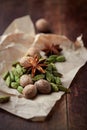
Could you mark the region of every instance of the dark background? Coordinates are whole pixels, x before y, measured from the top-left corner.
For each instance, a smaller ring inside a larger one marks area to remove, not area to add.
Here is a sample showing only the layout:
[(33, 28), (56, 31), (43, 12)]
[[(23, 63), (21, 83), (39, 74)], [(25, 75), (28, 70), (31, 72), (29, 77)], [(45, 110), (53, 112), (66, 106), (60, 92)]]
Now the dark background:
[[(30, 15), (34, 23), (40, 18), (44, 18), (51, 24), (51, 28), (53, 31), (53, 33), (64, 35), (65, 35), (74, 42), (76, 38), (78, 35), (83, 34), (83, 40), (86, 47), (87, 47), (87, 0), (0, 0), (0, 34), (3, 34), (4, 31), (7, 27), (15, 18), (20, 17), (26, 15)], [(79, 71), (75, 77), (70, 87), (72, 91), (70, 95), (64, 95), (61, 100), (57, 102), (55, 106), (51, 112), (48, 116), (45, 122), (41, 123), (28, 121), (20, 118), (8, 113), (3, 110), (0, 109), (0, 130), (28, 130), (26, 129), (33, 130), (87, 130), (87, 64), (85, 64)]]

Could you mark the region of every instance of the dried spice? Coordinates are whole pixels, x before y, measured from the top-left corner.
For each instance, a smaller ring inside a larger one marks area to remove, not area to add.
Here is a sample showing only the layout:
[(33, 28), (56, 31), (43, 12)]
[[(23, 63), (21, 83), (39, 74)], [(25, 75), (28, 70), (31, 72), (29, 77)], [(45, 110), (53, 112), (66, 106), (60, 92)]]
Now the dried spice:
[[(45, 73), (45, 71), (42, 67), (46, 66), (46, 64), (45, 63), (41, 63), (43, 62), (39, 60), (39, 56), (38, 55), (34, 55), (34, 57), (29, 57), (26, 62), (27, 64), (27, 68), (32, 69), (31, 70), (31, 74), (33, 78), (35, 76), (36, 70), (37, 70), (42, 73)], [(26, 68), (25, 64), (24, 66), (22, 62), (23, 67), (25, 67)]]
[(61, 85), (62, 83), (59, 77), (55, 77), (55, 80), (56, 84)]
[(30, 65), (30, 61), (32, 58), (33, 57), (25, 56), (21, 58), (19, 62), (21, 63), (19, 64), (25, 68), (28, 68)]
[(54, 83), (50, 83), (51, 85), (51, 87), (53, 92), (58, 92), (59, 90), (58, 86)]
[(23, 75), (23, 71), (20, 65), (18, 63), (16, 66), (16, 70), (17, 72), (20, 76)]
[(47, 94), (51, 92), (51, 85), (50, 84), (47, 80), (41, 79), (37, 81), (36, 81), (34, 85), (35, 85), (39, 92), (43, 94)]
[(56, 55), (52, 55), (48, 57), (46, 61), (46, 62), (51, 63), (55, 63), (56, 62), (56, 58), (59, 56)]
[(0, 103), (5, 103), (9, 102), (10, 98), (10, 96), (0, 96)]
[(56, 58), (56, 62), (65, 62), (66, 60), (64, 56), (62, 55), (61, 55)]
[(66, 88), (62, 85), (58, 85), (59, 90), (67, 93), (70, 93), (70, 90)]
[(56, 77), (60, 77), (60, 79), (63, 75), (56, 70), (57, 71), (53, 71), (53, 75)]
[(21, 76), (19, 80), (20, 80), (20, 84), (23, 88), (24, 87), (29, 84), (32, 84), (33, 82), (31, 76), (27, 74), (25, 74)]
[(46, 68), (46, 71), (50, 72), (51, 74), (53, 69), (53, 68), (52, 64), (48, 64)]
[(30, 99), (34, 98), (37, 94), (37, 89), (35, 85), (30, 84), (26, 86), (25, 86), (22, 92), (25, 97), (25, 98)]
[(46, 19), (42, 18), (40, 19), (38, 19), (35, 24), (36, 25), (36, 29), (40, 32), (44, 32), (45, 33), (50, 31), (50, 27), (49, 23)]
[[(3, 74), (2, 76), (5, 81), (7, 86), (11, 88), (16, 89), (18, 88), (19, 85), (20, 87), (20, 79), (21, 75), (23, 75), (26, 71), (26, 69), (21, 66), (17, 61), (16, 63), (13, 68), (13, 64), (12, 67), (11, 71), (9, 71)], [(20, 89), (18, 89), (18, 90), (19, 90)]]
[(9, 72), (10, 74), (11, 81), (14, 81), (15, 79), (15, 77), (12, 71)]
[(50, 44), (46, 44), (44, 49), (41, 51), (44, 51), (46, 55), (46, 56), (55, 55), (59, 55), (62, 50), (59, 45)]
[(16, 67), (17, 64), (19, 64), (19, 61), (15, 61), (12, 65), (14, 67)]
[[(50, 55), (49, 57), (45, 58), (41, 57), (37, 55), (33, 55), (35, 56), (29, 56), (21, 58), (20, 62), (15, 62), (12, 66), (12, 68), (10, 72), (6, 72), (3, 76), (3, 78), (6, 82), (7, 86), (13, 88), (13, 89), (17, 89), (18, 92), (23, 93), (23, 94), (25, 97), (30, 99), (36, 96), (37, 92), (37, 90), (36, 90), (37, 88), (39, 92), (43, 94), (47, 94), (51, 92), (56, 92), (61, 91), (68, 92), (68, 89), (63, 86), (60, 78), (62, 77), (62, 74), (58, 72), (58, 71), (54, 63), (57, 62), (64, 62), (66, 60), (64, 56), (62, 55)], [(32, 95), (33, 93), (34, 90), (34, 95)], [(35, 86), (36, 88), (34, 88)]]
[(34, 76), (32, 80), (35, 81), (42, 79), (46, 78), (45, 77), (45, 75), (43, 74), (39, 74), (35, 76)]
[(9, 88), (11, 84), (11, 79), (9, 75), (6, 79), (6, 84)]
[(19, 84), (16, 82), (11, 82), (11, 88), (17, 89)]
[(62, 75), (62, 74), (58, 72), (58, 69), (57, 71), (56, 67), (54, 63), (49, 63), (46, 68), (47, 73), (48, 72), (50, 72), (50, 74), (52, 74), (56, 77), (60, 77), (61, 79)]
[(46, 80), (50, 82), (51, 82), (52, 78), (51, 74), (49, 73), (51, 72), (46, 71)]
[(19, 75), (17, 75), (19, 76), (15, 75), (15, 83), (16, 81), (19, 85), (20, 82), (20, 78)]
[(23, 88), (22, 86), (18, 86), (17, 89), (17, 90), (20, 94), (21, 92), (22, 94)]
[(4, 73), (3, 72), (2, 78), (5, 80), (9, 74), (9, 71), (8, 71)]
[(55, 81), (56, 77), (52, 74), (51, 75), (51, 79), (52, 77), (51, 82), (55, 83)]
[(65, 62), (66, 60), (65, 56), (61, 55), (60, 56), (56, 55), (52, 55), (48, 57), (46, 61), (46, 63), (50, 63), (61, 62)]
[(12, 67), (12, 70), (11, 70), (14, 76), (19, 76), (19, 75), (15, 67)]

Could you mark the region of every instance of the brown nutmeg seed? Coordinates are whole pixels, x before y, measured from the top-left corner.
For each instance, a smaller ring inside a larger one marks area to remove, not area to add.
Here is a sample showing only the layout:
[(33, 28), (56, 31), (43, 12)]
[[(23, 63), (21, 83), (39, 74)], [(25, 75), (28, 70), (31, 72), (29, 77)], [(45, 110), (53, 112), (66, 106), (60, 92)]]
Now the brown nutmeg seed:
[(24, 68), (28, 68), (30, 64), (29, 60), (33, 58), (31, 57), (25, 56), (21, 58), (19, 62), (21, 66), (26, 67)]
[(35, 97), (37, 93), (37, 89), (35, 85), (30, 84), (30, 85), (25, 86), (25, 87), (22, 92), (25, 98), (30, 99), (34, 98)]
[(41, 32), (48, 32), (50, 29), (48, 21), (47, 22), (44, 18), (40, 18), (42, 19), (37, 20), (35, 24), (38, 31)]
[(24, 87), (29, 84), (32, 84), (33, 83), (32, 79), (30, 75), (24, 74), (26, 75), (22, 75), (20, 78), (20, 84), (23, 88)]
[(35, 82), (35, 86), (36, 86), (38, 91), (43, 94), (47, 94), (51, 92), (51, 85), (50, 84), (47, 80), (41, 79)]

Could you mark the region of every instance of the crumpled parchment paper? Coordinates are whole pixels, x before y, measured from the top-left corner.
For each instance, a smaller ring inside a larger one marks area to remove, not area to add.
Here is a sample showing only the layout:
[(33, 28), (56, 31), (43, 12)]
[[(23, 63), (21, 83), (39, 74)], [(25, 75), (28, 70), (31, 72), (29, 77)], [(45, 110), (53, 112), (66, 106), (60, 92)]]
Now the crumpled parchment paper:
[(64, 93), (65, 92), (58, 92), (52, 93), (49, 95), (39, 95), (33, 100), (26, 99), (22, 97), (20, 97), (20, 94), (15, 90), (7, 87), (4, 81), (1, 76), (3, 72), (7, 71), (5, 70), (10, 70), (12, 63), (22, 57), (27, 51), (30, 46), (34, 46), (39, 48), (40, 51), (45, 45), (46, 44), (53, 44), (51, 43), (57, 44), (61, 44), (59, 45), (63, 48), (63, 52), (62, 52), (66, 58), (66, 62), (62, 63), (56, 63), (56, 66), (59, 72), (63, 74), (63, 78), (61, 79), (65, 87), (69, 88), (70, 85), (72, 81), (80, 67), (84, 65), (87, 60), (87, 49), (84, 47), (83, 42), (81, 38), (83, 36), (81, 36), (77, 38), (75, 43), (74, 43), (67, 38), (67, 37), (54, 34), (39, 34), (35, 35), (35, 32), (33, 24), (29, 16), (24, 16), (26, 17), (19, 18), (13, 21), (11, 25), (8, 27), (4, 33), (0, 38), (0, 94), (5, 95), (3, 94), (10, 95), (11, 97), (11, 101), (5, 104), (0, 104), (0, 108), (1, 108), (15, 115), (26, 119), (30, 119), (34, 121), (43, 121), (49, 113), (55, 104), (61, 97)]

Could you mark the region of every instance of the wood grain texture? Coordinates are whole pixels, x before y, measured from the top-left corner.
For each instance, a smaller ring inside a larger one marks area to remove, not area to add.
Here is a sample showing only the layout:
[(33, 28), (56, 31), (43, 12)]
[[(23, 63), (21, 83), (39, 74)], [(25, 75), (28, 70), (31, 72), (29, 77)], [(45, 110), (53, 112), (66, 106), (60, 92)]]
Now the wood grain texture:
[(47, 118), (44, 122), (30, 122), (32, 121), (22, 119), (6, 112), (0, 109), (0, 130), (21, 130), (19, 129), (24, 130), (29, 130), (27, 129), (32, 130), (59, 130), (57, 129), (62, 130), (67, 130), (67, 124), (66, 109), (66, 96), (63, 96), (61, 100), (58, 102), (56, 104), (50, 113)]
[(71, 130), (87, 130), (87, 79), (86, 81), (87, 75), (87, 62), (79, 71), (73, 81), (70, 88), (71, 88), (71, 94), (69, 95), (67, 95), (67, 102), (68, 118), (68, 129)]
[(46, 18), (51, 25), (51, 27), (54, 33), (61, 34), (63, 34), (69, 37), (70, 39), (75, 40), (77, 36), (78, 36), (82, 33), (83, 34), (83, 38), (86, 43), (87, 39), (87, 36), (86, 38), (87, 30), (86, 28), (87, 24), (87, 4), (87, 0), (79, 0), (75, 1), (71, 0), (35, 0), (29, 1), (31, 0), (26, 0), (21, 2), (21, 0), (4, 0), (0, 0), (0, 34), (2, 34), (7, 26), (12, 22), (15, 18), (30, 14), (31, 17), (34, 23), (35, 23), (36, 20), (43, 17)]
[[(52, 31), (57, 34), (65, 35), (72, 40), (75, 41), (76, 37), (80, 35), (82, 32), (83, 36), (83, 38), (86, 48), (87, 46), (87, 28), (86, 30), (87, 24), (87, 0), (76, 0), (78, 1), (70, 0), (23, 0), (25, 1), (17, 0), (0, 0), (0, 34), (2, 34), (8, 25), (16, 18), (26, 15), (30, 15), (34, 23), (40, 18), (45, 18), (50, 23)], [(79, 130), (87, 130), (87, 87), (87, 63), (78, 73), (73, 81), (71, 85), (71, 94), (66, 96), (65, 94), (60, 101), (56, 103), (56, 105), (48, 116), (45, 122), (41, 123), (27, 121), (19, 118), (0, 109), (0, 130), (23, 130), (27, 129), (32, 130)]]

